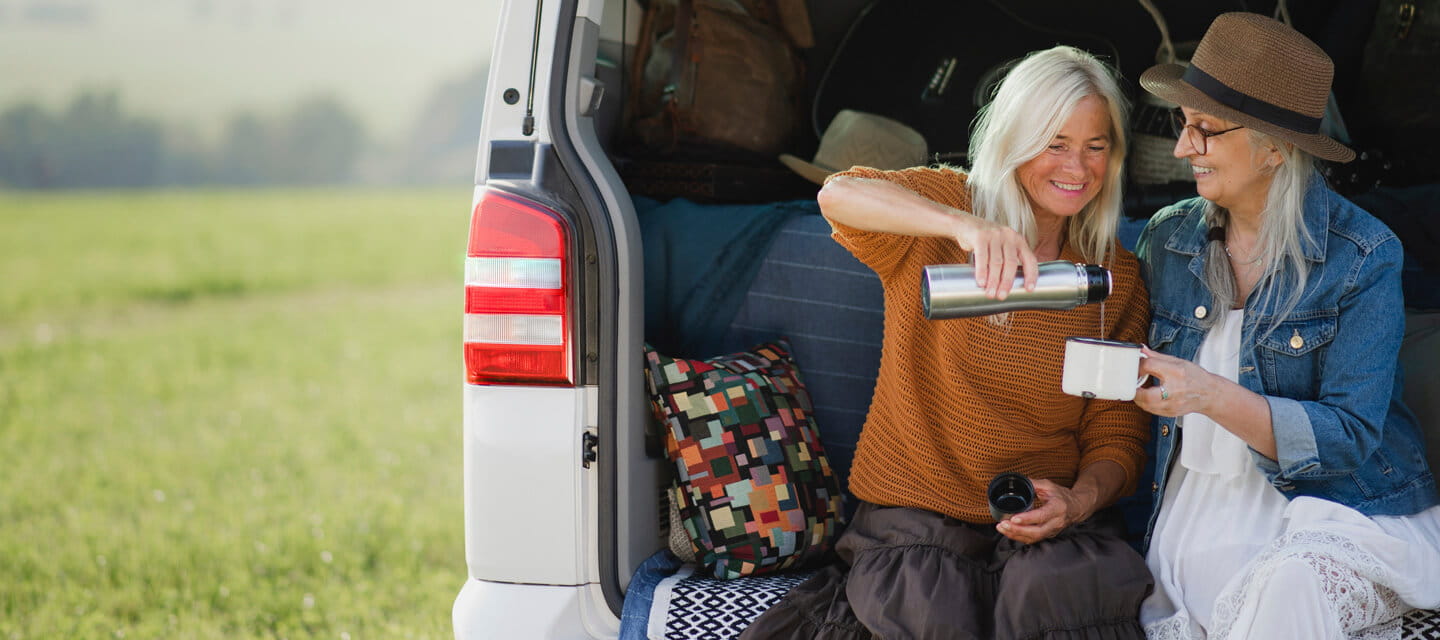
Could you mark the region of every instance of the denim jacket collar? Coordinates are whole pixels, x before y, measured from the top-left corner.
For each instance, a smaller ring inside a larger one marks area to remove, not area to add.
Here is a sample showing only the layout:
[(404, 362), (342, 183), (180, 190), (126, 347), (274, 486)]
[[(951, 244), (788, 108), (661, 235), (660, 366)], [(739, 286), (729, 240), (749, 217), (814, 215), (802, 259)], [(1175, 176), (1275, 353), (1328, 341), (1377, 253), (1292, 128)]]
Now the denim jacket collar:
[[(1322, 178), (1317, 177), (1311, 181), (1306, 190), (1303, 219), (1310, 241), (1302, 243), (1302, 252), (1305, 258), (1312, 262), (1323, 262), (1326, 254), (1325, 240), (1329, 227), (1332, 210), (1338, 205), (1333, 198), (1337, 195), (1324, 184)], [(1204, 199), (1196, 199), (1196, 206), (1192, 207), (1166, 242), (1165, 248), (1170, 251), (1190, 256), (1199, 256), (1208, 242), (1204, 212), (1206, 207)]]

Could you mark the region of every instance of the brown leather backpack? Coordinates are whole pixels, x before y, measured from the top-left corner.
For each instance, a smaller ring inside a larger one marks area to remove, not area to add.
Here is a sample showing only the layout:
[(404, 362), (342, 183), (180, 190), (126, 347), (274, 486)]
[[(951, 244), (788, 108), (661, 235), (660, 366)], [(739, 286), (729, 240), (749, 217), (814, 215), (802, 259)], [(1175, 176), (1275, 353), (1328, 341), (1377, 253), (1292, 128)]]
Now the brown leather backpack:
[(651, 0), (645, 15), (633, 77), (630, 117), (632, 132), (643, 150), (663, 155), (708, 148), (775, 154), (785, 149), (800, 125), (803, 73), (797, 48), (812, 46), (813, 40), (803, 0)]

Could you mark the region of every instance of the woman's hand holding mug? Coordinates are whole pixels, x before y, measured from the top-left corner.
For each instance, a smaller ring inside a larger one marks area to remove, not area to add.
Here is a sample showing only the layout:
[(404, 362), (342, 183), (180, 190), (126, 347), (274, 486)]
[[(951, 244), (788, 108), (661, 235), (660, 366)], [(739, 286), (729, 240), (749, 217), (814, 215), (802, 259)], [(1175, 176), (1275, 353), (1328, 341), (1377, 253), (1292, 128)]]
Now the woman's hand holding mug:
[(1192, 362), (1152, 351), (1147, 347), (1143, 347), (1145, 357), (1139, 364), (1139, 372), (1156, 378), (1153, 385), (1137, 390), (1134, 400), (1137, 405), (1151, 414), (1171, 417), (1194, 413), (1208, 414), (1215, 394), (1214, 376)]

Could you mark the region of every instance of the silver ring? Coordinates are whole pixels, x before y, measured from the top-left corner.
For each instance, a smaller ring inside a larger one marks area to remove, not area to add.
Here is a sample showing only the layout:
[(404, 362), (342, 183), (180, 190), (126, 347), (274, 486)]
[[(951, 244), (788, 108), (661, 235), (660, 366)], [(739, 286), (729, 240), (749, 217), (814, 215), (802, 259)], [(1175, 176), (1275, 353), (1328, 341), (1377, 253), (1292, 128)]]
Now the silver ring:
[(1162, 385), (1160, 388), (1162, 400), (1168, 400), (1169, 396), (1168, 390)]

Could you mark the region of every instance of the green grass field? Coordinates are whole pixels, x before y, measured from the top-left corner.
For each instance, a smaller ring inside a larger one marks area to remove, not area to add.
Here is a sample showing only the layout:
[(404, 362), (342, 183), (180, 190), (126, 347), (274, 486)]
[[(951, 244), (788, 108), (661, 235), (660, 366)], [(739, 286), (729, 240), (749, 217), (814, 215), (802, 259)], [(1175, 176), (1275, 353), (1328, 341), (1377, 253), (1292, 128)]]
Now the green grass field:
[(0, 192), (0, 640), (76, 638), (446, 638), (451, 603), (464, 578), (460, 440), (462, 263), (470, 192), (466, 188), (420, 191), (233, 191), (40, 194)]

